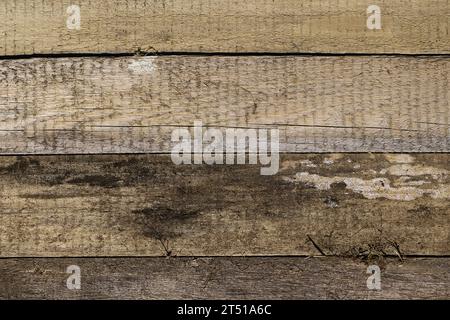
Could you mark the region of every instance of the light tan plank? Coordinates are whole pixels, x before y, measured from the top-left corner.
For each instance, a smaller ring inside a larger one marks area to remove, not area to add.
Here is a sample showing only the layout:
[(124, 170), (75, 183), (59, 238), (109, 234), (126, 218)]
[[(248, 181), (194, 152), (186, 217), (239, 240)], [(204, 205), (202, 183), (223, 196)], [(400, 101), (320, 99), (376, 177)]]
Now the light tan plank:
[[(381, 290), (368, 290), (366, 283), (368, 277), (366, 264), (353, 259), (330, 258), (311, 258), (307, 259), (299, 257), (284, 258), (257, 257), (249, 258), (106, 258), (24, 259), (0, 259), (0, 299), (450, 299), (450, 258), (408, 259), (402, 262), (395, 259), (388, 259), (379, 263), (381, 268)], [(68, 265), (78, 265), (81, 270), (81, 290), (67, 290), (66, 281), (69, 275), (65, 272)]]
[(321, 155), (310, 154), (282, 156), (279, 174), (272, 176), (260, 176), (260, 165), (173, 165), (169, 156), (157, 155), (125, 156), (74, 156), (0, 157), (0, 257), (49, 256), (165, 256), (312, 255), (376, 256), (388, 254), (399, 256), (408, 255), (449, 255), (450, 171), (448, 154), (387, 155), (347, 154)]
[[(447, 0), (379, 0), (375, 2), (370, 0), (262, 0), (237, 2), (232, 0), (79, 0), (75, 1), (63, 0), (3, 0), (0, 6), (0, 55), (71, 53), (133, 52), (137, 50), (167, 52), (272, 52), (379, 53), (450, 53), (449, 20), (449, 6)], [(371, 30), (367, 29), (368, 7), (374, 4), (380, 6), (382, 17), (382, 30)], [(67, 7), (75, 4), (80, 6), (81, 22), (79, 31), (67, 29)]]
[(373, 57), (274, 57), (161, 56), (157, 57), (34, 59), (0, 61), (0, 154), (42, 153), (141, 153), (168, 152), (172, 149), (171, 134), (175, 127), (193, 125), (195, 120), (202, 120), (204, 126), (237, 127), (274, 127), (280, 129), (280, 152), (450, 152), (449, 60), (445, 58)]

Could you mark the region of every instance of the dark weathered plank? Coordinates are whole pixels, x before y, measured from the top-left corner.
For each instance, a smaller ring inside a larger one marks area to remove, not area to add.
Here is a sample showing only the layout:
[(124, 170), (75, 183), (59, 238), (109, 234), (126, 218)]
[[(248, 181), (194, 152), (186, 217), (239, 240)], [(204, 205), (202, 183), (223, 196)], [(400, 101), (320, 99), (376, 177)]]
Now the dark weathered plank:
[(284, 155), (280, 160), (280, 170), (275, 176), (260, 176), (260, 165), (174, 165), (167, 155), (44, 156), (0, 157), (0, 255), (4, 257), (39, 256), (125, 256), (146, 255), (151, 256), (172, 255), (185, 256), (214, 255), (359, 255), (366, 256), (390, 254), (397, 255), (450, 255), (449, 231), (450, 227), (449, 154), (386, 155), (356, 154)]
[[(395, 259), (389, 259), (381, 262), (381, 290), (368, 290), (367, 285), (367, 264), (350, 259), (334, 258), (310, 258), (294, 257), (284, 258), (256, 257), (248, 258), (237, 257), (229, 258), (124, 258), (4, 259), (0, 259), (0, 299), (176, 299), (450, 299), (450, 293), (450, 258), (436, 258), (408, 259), (402, 262)], [(81, 290), (69, 290), (66, 285), (67, 277), (66, 268), (71, 265), (78, 265), (81, 271)]]
[[(132, 52), (138, 50), (154, 51), (209, 52), (313, 52), (411, 53), (449, 53), (450, 43), (448, 27), (449, 6), (447, 0), (379, 0), (375, 2), (370, 0), (263, 0), (249, 1), (219, 0), (72, 0), (3, 0), (0, 6), (0, 55), (11, 55), (45, 53), (92, 52)], [(367, 26), (368, 7), (375, 4), (381, 8), (381, 30), (369, 30)], [(80, 5), (80, 30), (67, 28), (68, 16), (74, 17), (73, 12), (67, 13), (69, 5)]]
[(40, 153), (76, 153), (169, 152), (173, 146), (170, 135), (176, 127), (193, 125), (195, 120), (201, 120), (206, 127), (274, 127), (280, 129), (280, 152), (450, 152), (450, 105), (448, 100), (450, 60), (445, 58), (371, 57), (272, 57), (164, 56), (166, 57), (33, 59), (0, 61), (0, 154)]

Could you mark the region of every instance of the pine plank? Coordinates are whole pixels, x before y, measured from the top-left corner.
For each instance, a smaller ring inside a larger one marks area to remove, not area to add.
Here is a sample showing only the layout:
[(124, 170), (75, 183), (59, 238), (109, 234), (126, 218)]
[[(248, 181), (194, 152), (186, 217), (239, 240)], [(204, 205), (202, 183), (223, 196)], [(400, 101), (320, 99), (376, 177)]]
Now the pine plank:
[[(0, 259), (0, 299), (284, 299), (449, 299), (450, 295), (450, 258), (412, 258), (401, 262), (396, 259), (388, 259), (374, 263), (381, 266), (381, 290), (369, 290), (366, 285), (367, 277), (367, 264), (358, 260), (337, 258), (269, 257), (234, 257), (230, 258), (77, 258), (52, 259), (46, 258), (22, 259)], [(66, 268), (70, 265), (78, 265), (81, 270), (81, 290), (69, 290), (66, 286), (67, 277)]]
[(362, 57), (210, 56), (153, 56), (149, 57), (33, 59), (0, 60), (0, 154), (144, 153), (166, 153), (172, 151), (171, 132), (178, 127), (191, 127), (196, 120), (201, 120), (204, 126), (224, 128), (278, 128), (280, 132), (280, 152), (450, 152), (449, 60), (445, 58), (423, 58), (380, 56)]
[(260, 165), (175, 165), (167, 155), (112, 155), (0, 157), (0, 257), (125, 256), (236, 256), (265, 255), (335, 255), (368, 257), (390, 255), (450, 255), (449, 229), (450, 195), (449, 154), (303, 154), (281, 156), (279, 173), (272, 176), (260, 176)]
[[(375, 2), (367, 0), (262, 0), (237, 2), (233, 0), (79, 0), (75, 2), (67, 0), (3, 0), (0, 6), (0, 55), (73, 53), (113, 53), (134, 52), (138, 50), (157, 52), (217, 52), (240, 53), (244, 52), (335, 53), (396, 53), (411, 54), (450, 53), (449, 22), (449, 6), (447, 0), (414, 0), (406, 1), (379, 0)], [(381, 30), (371, 30), (367, 29), (368, 7), (375, 4), (381, 8)], [(80, 6), (80, 30), (67, 28), (67, 7), (75, 4)]]

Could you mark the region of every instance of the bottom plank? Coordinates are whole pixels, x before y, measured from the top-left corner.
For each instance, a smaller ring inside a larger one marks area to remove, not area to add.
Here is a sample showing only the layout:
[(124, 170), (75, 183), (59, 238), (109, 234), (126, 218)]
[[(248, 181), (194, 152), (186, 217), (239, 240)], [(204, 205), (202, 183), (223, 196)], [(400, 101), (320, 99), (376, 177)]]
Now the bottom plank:
[[(450, 258), (409, 258), (403, 262), (396, 259), (384, 259), (378, 263), (381, 270), (381, 290), (368, 290), (367, 285), (367, 264), (359, 260), (346, 258), (262, 257), (180, 258), (158, 258), (14, 258), (0, 259), (0, 299), (182, 299), (376, 299), (448, 299), (450, 284)], [(67, 289), (67, 267), (72, 265), (80, 266), (80, 290), (71, 290)]]

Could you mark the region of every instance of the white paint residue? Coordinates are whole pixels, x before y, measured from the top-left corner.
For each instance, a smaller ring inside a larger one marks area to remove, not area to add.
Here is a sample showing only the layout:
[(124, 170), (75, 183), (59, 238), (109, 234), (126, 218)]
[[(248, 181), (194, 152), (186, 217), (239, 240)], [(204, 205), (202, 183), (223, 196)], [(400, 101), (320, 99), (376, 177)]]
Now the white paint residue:
[(326, 190), (330, 189), (332, 184), (339, 183), (345, 183), (347, 189), (360, 194), (369, 199), (384, 198), (393, 200), (410, 201), (426, 195), (428, 195), (436, 199), (450, 199), (450, 187), (445, 185), (439, 185), (435, 188), (425, 189), (418, 188), (414, 185), (404, 186), (396, 188), (391, 186), (390, 180), (386, 178), (375, 178), (370, 180), (366, 180), (358, 178), (344, 177), (327, 177), (314, 174), (310, 174), (306, 172), (301, 172), (296, 174), (294, 178), (283, 178), (287, 181), (292, 182), (300, 182), (310, 184), (320, 190)]
[(155, 64), (154, 63), (155, 57), (143, 57), (133, 61), (128, 65), (128, 69), (132, 72), (138, 74), (149, 74), (153, 72), (155, 68)]
[(412, 177), (408, 176), (402, 176), (400, 177), (394, 181), (394, 185), (397, 186), (421, 186), (427, 184), (431, 184), (432, 181), (430, 181), (429, 177), (424, 177), (425, 180), (413, 180)]
[(312, 160), (307, 159), (305, 160), (286, 160), (282, 162), (281, 167), (281, 171), (289, 169), (293, 169), (297, 168), (299, 164), (303, 167), (310, 168), (314, 168), (318, 166), (311, 161)]
[(308, 167), (309, 168), (313, 168), (318, 166), (316, 165), (312, 162), (313, 161), (308, 160), (304, 160), (300, 162), (302, 166)]
[(380, 173), (384, 175), (387, 174), (395, 176), (419, 176), (428, 175), (436, 179), (441, 179), (450, 173), (448, 170), (437, 168), (426, 166), (416, 165), (402, 164), (398, 164), (389, 167), (389, 168), (381, 170)]
[(415, 160), (416, 159), (412, 156), (407, 154), (386, 154), (385, 157), (389, 162), (394, 163), (413, 163)]
[(336, 161), (342, 159), (344, 156), (341, 154), (331, 154), (331, 155), (323, 160), (323, 163), (327, 165), (331, 165), (332, 164)]

